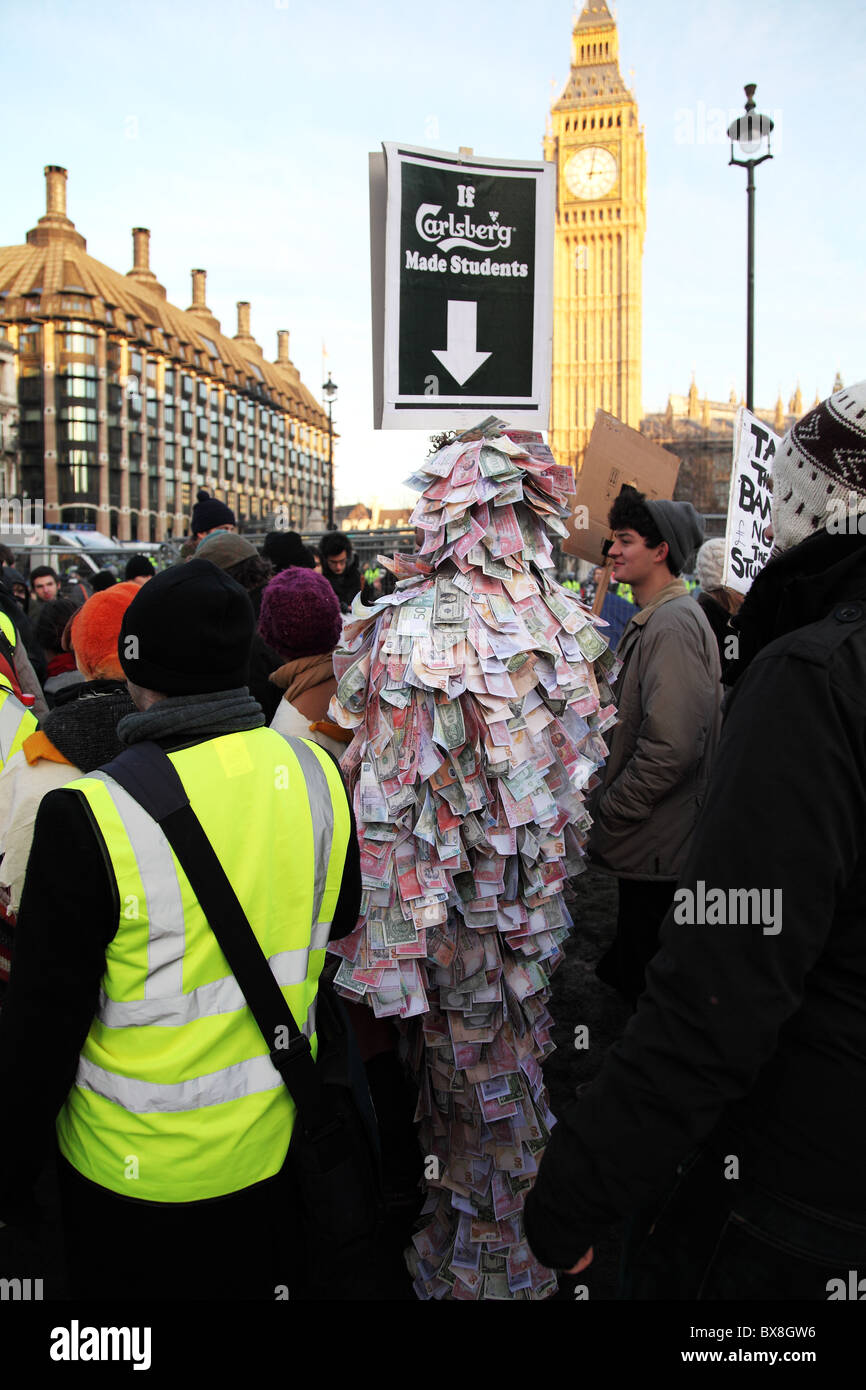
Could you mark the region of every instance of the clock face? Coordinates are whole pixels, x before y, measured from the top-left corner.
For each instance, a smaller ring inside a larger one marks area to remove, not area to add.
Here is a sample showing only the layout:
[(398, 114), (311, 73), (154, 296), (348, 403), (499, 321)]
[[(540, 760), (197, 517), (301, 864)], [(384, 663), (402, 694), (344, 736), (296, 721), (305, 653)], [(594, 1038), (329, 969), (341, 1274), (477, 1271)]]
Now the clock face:
[(589, 146), (578, 151), (567, 161), (564, 171), (565, 181), (572, 195), (583, 200), (587, 200), (606, 196), (616, 184), (618, 173), (617, 161), (610, 151), (601, 147)]

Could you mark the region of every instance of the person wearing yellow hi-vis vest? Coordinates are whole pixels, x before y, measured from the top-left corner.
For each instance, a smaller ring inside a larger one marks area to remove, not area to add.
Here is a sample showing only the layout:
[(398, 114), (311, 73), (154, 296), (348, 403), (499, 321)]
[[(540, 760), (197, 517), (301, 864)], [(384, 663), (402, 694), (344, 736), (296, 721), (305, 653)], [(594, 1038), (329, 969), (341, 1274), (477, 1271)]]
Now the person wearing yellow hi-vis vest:
[(17, 636), (14, 624), (6, 612), (0, 611), (0, 770), (21, 747), (25, 738), (37, 729), (37, 719), (18, 697), (20, 693), (14, 666), (14, 656), (17, 643)]
[[(0, 1220), (8, 1221), (26, 1200), (26, 1178), (34, 1172), (34, 1135), (56, 1113), (61, 1204), (72, 1292), (89, 1296), (211, 1297), (271, 1297), (291, 1239), (291, 1204), (284, 1167), (295, 1109), (236, 980), (161, 827), (107, 772), (99, 771), (48, 794), (40, 807), (19, 915), (19, 938), (8, 1002), (0, 1021), (0, 1076), (14, 1133), (27, 1136), (0, 1157)], [(316, 1051), (316, 999), (327, 941), (354, 930), (360, 901), (360, 863), (352, 813), (337, 765), (324, 750), (303, 739), (288, 740), (269, 728), (244, 683), (254, 622), (250, 600), (237, 583), (204, 559), (160, 573), (144, 587), (124, 614), (118, 652), (137, 711), (117, 725), (121, 744), (155, 741), (167, 752), (300, 1029)]]

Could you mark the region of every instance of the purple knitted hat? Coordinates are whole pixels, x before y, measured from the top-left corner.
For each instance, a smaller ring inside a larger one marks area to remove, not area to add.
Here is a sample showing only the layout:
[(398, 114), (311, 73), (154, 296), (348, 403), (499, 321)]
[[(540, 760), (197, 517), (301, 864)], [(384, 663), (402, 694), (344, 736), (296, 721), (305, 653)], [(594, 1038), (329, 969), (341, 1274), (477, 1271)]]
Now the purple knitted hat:
[(259, 631), (265, 642), (286, 660), (329, 653), (336, 647), (342, 631), (342, 617), (336, 593), (327, 579), (315, 570), (292, 567), (277, 574), (264, 589), (259, 616)]

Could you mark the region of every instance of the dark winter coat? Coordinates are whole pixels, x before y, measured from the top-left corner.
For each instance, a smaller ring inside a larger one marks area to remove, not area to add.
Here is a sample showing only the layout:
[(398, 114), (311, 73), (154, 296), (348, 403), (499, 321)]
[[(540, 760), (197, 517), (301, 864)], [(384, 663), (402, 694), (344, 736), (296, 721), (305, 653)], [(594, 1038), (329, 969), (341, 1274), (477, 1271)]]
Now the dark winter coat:
[(731, 626), (732, 614), (722, 605), (709, 594), (702, 591), (696, 595), (696, 600), (707, 618), (717, 642), (721, 666), (723, 670), (729, 658), (731, 645), (730, 641), (733, 630)]
[(348, 559), (346, 567), (342, 574), (333, 573), (329, 567), (327, 559), (323, 559), (322, 566), (322, 571), (334, 590), (339, 600), (342, 612), (348, 612), (355, 597), (359, 593), (361, 586), (359, 559), (353, 555)]
[(665, 1190), (681, 1160), (701, 1141), (740, 1159), (740, 1172), (750, 1180), (821, 1210), (855, 1214), (861, 1221), (866, 1207), (866, 927), (866, 536), (829, 536), (822, 531), (773, 562), (758, 576), (737, 620), (741, 673), (731, 695), (708, 796), (680, 883), (697, 901), (701, 891), (762, 888), (779, 909), (775, 924), (716, 925), (685, 922), (687, 900), (676, 901), (661, 930), (661, 949), (647, 971), (647, 988), (622, 1040), (609, 1051), (598, 1079), (560, 1117), (526, 1206), (526, 1229), (532, 1250), (548, 1266), (571, 1268), (606, 1225)]

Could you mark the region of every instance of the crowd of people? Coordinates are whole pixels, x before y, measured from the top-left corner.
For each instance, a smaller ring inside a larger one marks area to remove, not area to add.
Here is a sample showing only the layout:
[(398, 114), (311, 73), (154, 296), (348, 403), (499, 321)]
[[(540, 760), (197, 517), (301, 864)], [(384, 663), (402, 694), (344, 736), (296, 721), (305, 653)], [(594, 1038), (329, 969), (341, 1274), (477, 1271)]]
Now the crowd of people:
[[(221, 501), (200, 493), (182, 561), (156, 575), (146, 557), (132, 558), (122, 581), (64, 588), (48, 566), (24, 578), (0, 552), (0, 876), (2, 907), (0, 1085), (7, 1136), (0, 1150), (0, 1244), (35, 1221), (33, 1189), (56, 1126), (59, 1186), (71, 1288), (106, 1298), (118, 1283), (146, 1297), (189, 1297), (189, 1261), (165, 1259), (168, 1241), (210, 1271), (214, 1297), (263, 1297), (304, 1279), (285, 1235), (303, 1225), (284, 1162), (296, 1112), (208, 924), (208, 916), (154, 815), (129, 790), (155, 748), (167, 757), (304, 1035), (312, 1040), (326, 944), (354, 930), (361, 901), (361, 866), (353, 815), (336, 763), (352, 734), (329, 720), (342, 619), (358, 593), (369, 603), (388, 590), (383, 572), (362, 573), (348, 536), (327, 532), (315, 553), (293, 532), (271, 532), (259, 553)], [(693, 507), (623, 489), (609, 514), (611, 579), (631, 596), (609, 592), (607, 616), (621, 669), (615, 689), (618, 717), (591, 810), (590, 858), (619, 881), (615, 937), (596, 974), (629, 1002), (634, 1015), (590, 1086), (560, 1115), (524, 1209), (534, 1255), (550, 1268), (580, 1273), (610, 1223), (628, 1217), (621, 1296), (638, 1299), (827, 1298), (828, 1279), (866, 1262), (864, 1074), (866, 1019), (866, 538), (857, 530), (837, 535), (827, 521), (838, 497), (866, 499), (866, 384), (838, 392), (794, 425), (775, 458), (771, 560), (744, 600), (723, 585), (723, 541), (706, 541)], [(355, 1020), (366, 1061), (390, 1053), (386, 1028)], [(383, 1135), (398, 1082), (391, 1057), (375, 1096)], [(693, 556), (700, 589), (695, 595), (681, 576)], [(113, 1232), (110, 1260), (93, 1231)]]

